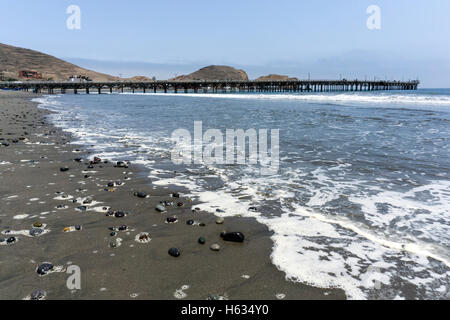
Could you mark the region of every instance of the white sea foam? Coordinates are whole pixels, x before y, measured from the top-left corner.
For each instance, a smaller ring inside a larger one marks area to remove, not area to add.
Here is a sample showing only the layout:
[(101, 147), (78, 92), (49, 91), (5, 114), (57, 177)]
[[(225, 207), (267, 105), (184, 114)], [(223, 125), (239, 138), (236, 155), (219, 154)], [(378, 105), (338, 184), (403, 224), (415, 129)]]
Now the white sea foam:
[(335, 102), (346, 103), (350, 102), (363, 103), (390, 104), (404, 104), (427, 105), (450, 105), (450, 97), (442, 95), (431, 96), (427, 95), (413, 94), (409, 95), (401, 94), (395, 94), (391, 93), (387, 94), (353, 93), (333, 93), (325, 94), (321, 93), (309, 94), (311, 93), (297, 94), (235, 94), (231, 93), (223, 94), (209, 94), (205, 93), (201, 94), (171, 93), (124, 93), (121, 95), (137, 95), (160, 96), (169, 96), (204, 98), (231, 99), (269, 100), (292, 100), (312, 102)]
[(10, 196), (3, 198), (5, 200), (10, 200), (19, 198), (19, 196), (17, 195), (14, 195)]
[(27, 214), (22, 214), (20, 215), (16, 215), (12, 218), (14, 219), (17, 220), (22, 220), (27, 218), (28, 217), (30, 216)]

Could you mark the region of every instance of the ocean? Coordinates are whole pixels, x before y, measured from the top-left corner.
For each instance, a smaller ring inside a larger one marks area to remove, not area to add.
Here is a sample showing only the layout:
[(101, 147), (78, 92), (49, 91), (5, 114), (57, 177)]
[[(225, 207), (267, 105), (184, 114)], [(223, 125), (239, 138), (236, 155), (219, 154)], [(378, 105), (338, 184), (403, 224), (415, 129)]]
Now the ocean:
[[(113, 160), (128, 160), (144, 166), (150, 179), (155, 186), (177, 185), (185, 188), (190, 196), (201, 202), (198, 207), (224, 217), (237, 215), (255, 218), (273, 232), (272, 262), (290, 280), (325, 288), (342, 288), (350, 299), (450, 299), (450, 89), (423, 89), (418, 91), (360, 92), (347, 93), (213, 94), (129, 94), (52, 95), (35, 99), (43, 107), (56, 112), (49, 116), (54, 124), (72, 133), (76, 139), (72, 143), (85, 145), (95, 155)], [(180, 128), (194, 133), (194, 121), (202, 121), (203, 130), (217, 129), (224, 133), (227, 129), (279, 129), (279, 170), (269, 175), (261, 175), (258, 165), (209, 163), (190, 165), (174, 165), (171, 158), (174, 143), (171, 133)]]

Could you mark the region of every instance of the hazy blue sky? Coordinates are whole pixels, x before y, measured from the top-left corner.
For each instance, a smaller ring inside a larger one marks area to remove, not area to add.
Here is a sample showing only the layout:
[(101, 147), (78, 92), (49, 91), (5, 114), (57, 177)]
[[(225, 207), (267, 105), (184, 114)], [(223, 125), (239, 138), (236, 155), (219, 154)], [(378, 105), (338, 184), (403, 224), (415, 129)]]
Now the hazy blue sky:
[[(450, 0), (333, 0), (311, 1), (289, 0), (268, 1), (264, 0), (216, 1), (212, 0), (172, 1), (133, 0), (129, 1), (83, 0), (2, 0), (0, 15), (0, 42), (38, 50), (97, 70), (125, 76), (139, 74), (168, 78), (174, 75), (193, 71), (198, 67), (210, 64), (225, 64), (243, 68), (253, 77), (276, 72), (306, 78), (310, 72), (312, 78), (345, 77), (349, 79), (369, 77), (406, 79), (420, 77), (426, 87), (450, 87)], [(81, 30), (70, 30), (66, 28), (67, 7), (74, 4), (81, 8)], [(381, 7), (381, 30), (369, 30), (366, 26), (368, 6), (373, 4)]]

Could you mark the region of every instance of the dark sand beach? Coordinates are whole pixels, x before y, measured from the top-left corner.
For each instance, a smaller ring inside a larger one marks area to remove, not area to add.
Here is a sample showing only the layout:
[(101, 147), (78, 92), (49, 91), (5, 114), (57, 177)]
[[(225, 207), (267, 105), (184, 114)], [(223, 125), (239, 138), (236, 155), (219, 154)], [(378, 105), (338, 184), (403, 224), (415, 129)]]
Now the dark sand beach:
[[(13, 92), (0, 92), (0, 139), (0, 182), (0, 238), (4, 240), (0, 245), (0, 299), (24, 299), (36, 290), (46, 291), (46, 299), (195, 299), (204, 300), (209, 298), (248, 299), (344, 299), (346, 294), (342, 290), (320, 289), (286, 280), (284, 273), (277, 270), (270, 260), (272, 244), (270, 230), (252, 219), (226, 218), (223, 224), (216, 224), (216, 217), (209, 213), (192, 210), (196, 206), (180, 192), (181, 198), (172, 198), (173, 190), (153, 186), (142, 170), (131, 163), (128, 168), (116, 168), (114, 163), (96, 163), (90, 170), (88, 167), (95, 154), (90, 154), (81, 147), (68, 143), (72, 137), (47, 123), (45, 118), (48, 112), (38, 108), (31, 100), (35, 95)], [(72, 265), (78, 266), (81, 271), (81, 290), (69, 290), (65, 284), (70, 274), (63, 271)], [(246, 238), (243, 244), (222, 241), (219, 233), (241, 231)], [(43, 262), (49, 262), (61, 271), (41, 276), (35, 271)], [(156, 212), (155, 207), (162, 201), (173, 202), (164, 213)], [(40, 236), (29, 236), (34, 223), (43, 224)], [(125, 225), (129, 228), (112, 237), (110, 227), (117, 227)], [(134, 239), (144, 231), (152, 241), (141, 243)], [(178, 248), (182, 254), (176, 259), (167, 253), (170, 248)], [(108, 211), (130, 212), (123, 217), (107, 216)], [(64, 228), (81, 225), (81, 231), (64, 232)], [(145, 198), (135, 197), (134, 192), (145, 192), (151, 196)], [(167, 218), (176, 216), (179, 221), (174, 224), (165, 223)], [(220, 251), (211, 251), (210, 246), (215, 243), (220, 245)], [(121, 186), (107, 187), (110, 182), (120, 182)], [(207, 240), (204, 245), (198, 243), (199, 236)], [(194, 226), (186, 224), (187, 220), (195, 220)], [(16, 242), (6, 243), (11, 237), (15, 237)], [(111, 242), (121, 245), (112, 248)], [(81, 206), (86, 206), (85, 210), (76, 210)], [(73, 160), (77, 158), (82, 158), (81, 163)], [(62, 172), (64, 166), (68, 171)]]

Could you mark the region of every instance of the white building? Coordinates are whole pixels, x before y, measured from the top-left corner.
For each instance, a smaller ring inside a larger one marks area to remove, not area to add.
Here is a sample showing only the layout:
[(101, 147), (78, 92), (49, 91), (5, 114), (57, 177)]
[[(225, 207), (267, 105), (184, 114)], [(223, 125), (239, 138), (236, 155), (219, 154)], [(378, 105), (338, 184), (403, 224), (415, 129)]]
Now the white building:
[(92, 81), (87, 77), (79, 75), (72, 75), (69, 79), (70, 82), (79, 83)]

